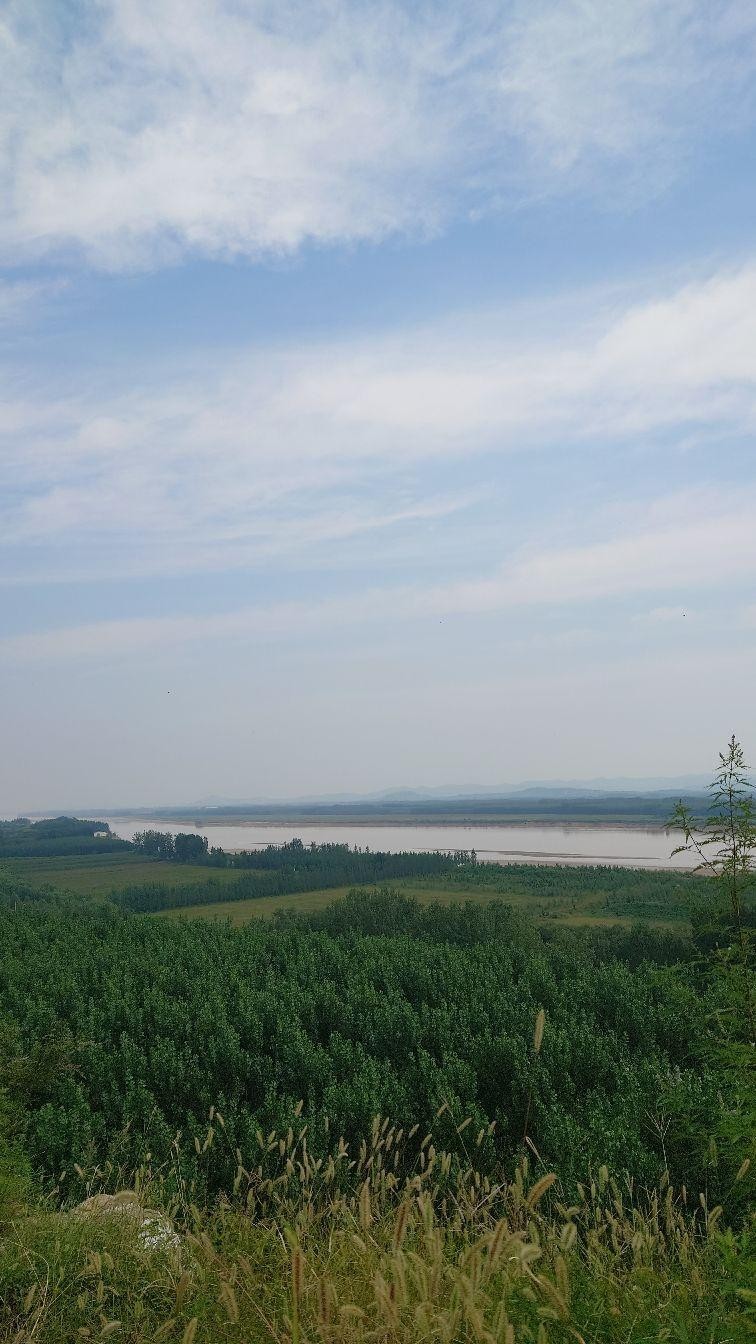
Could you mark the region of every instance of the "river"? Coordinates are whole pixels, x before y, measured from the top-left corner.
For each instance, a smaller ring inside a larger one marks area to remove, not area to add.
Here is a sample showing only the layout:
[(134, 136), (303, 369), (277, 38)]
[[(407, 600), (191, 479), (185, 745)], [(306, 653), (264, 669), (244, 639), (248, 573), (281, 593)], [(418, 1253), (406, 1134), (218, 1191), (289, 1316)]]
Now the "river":
[(339, 823), (302, 825), (295, 822), (224, 824), (196, 827), (191, 824), (108, 817), (113, 832), (129, 840), (137, 830), (154, 828), (173, 833), (191, 831), (207, 836), (210, 844), (227, 849), (250, 849), (300, 838), (304, 844), (343, 843), (373, 850), (396, 851), (446, 851), (475, 849), (479, 860), (494, 862), (596, 864), (656, 869), (683, 869), (695, 866), (695, 859), (685, 855), (670, 856), (679, 839), (660, 829), (580, 825), (550, 825), (377, 824)]

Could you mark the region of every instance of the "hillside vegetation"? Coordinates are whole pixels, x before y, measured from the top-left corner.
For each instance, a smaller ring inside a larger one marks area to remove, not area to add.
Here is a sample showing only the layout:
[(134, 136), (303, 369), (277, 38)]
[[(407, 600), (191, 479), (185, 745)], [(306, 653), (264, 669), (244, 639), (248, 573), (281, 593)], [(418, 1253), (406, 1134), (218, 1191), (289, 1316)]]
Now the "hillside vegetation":
[[(85, 1192), (72, 1167), (138, 1165), (147, 1154), (167, 1163), (177, 1129), (189, 1138), (181, 1179), (195, 1181), (193, 1141), (203, 1138), (211, 1104), (223, 1111), (230, 1149), (217, 1149), (212, 1169), (201, 1169), (213, 1192), (226, 1188), (234, 1175), (228, 1152), (253, 1149), (257, 1129), (287, 1128), (301, 1098), (310, 1127), (310, 1151), (327, 1154), (324, 1120), (357, 1143), (377, 1113), (389, 1115), (401, 1126), (429, 1128), (436, 1110), (446, 1101), (450, 1118), (438, 1139), (453, 1146), (453, 1126), (470, 1115), (476, 1128), (496, 1122), (496, 1132), (479, 1152), (480, 1163), (513, 1162), (518, 1154), (529, 1096), (531, 1136), (546, 1163), (559, 1162), (564, 1180), (579, 1180), (589, 1163), (624, 1163), (644, 1182), (656, 1180), (665, 1163), (654, 1119), (660, 1104), (684, 1112), (689, 1097), (708, 1087), (690, 1057), (690, 1032), (704, 1011), (692, 987), (649, 964), (636, 969), (575, 939), (546, 944), (505, 905), (425, 907), (387, 892), (350, 897), (322, 915), (230, 930), (222, 925), (129, 919), (107, 909), (72, 915), (34, 903), (0, 913), (5, 966), (0, 1011), (15, 1022), (23, 1054), (47, 1040), (66, 1061), (26, 1126), (27, 1147), (34, 1167), (67, 1172), (73, 1195)], [(550, 1024), (534, 1078), (529, 1047), (533, 1020), (542, 1007)], [(667, 1160), (680, 1180), (689, 1168), (687, 1153), (677, 1163), (675, 1134), (666, 1138)]]
[[(347, 864), (379, 870), (387, 856), (298, 850), (195, 880), (188, 861), (152, 860), (166, 880), (114, 887), (109, 897), (36, 885), (11, 870), (0, 881), (0, 1340), (46, 1344), (92, 1339), (350, 1344), (635, 1343), (740, 1344), (754, 1329), (753, 1123), (755, 1106), (750, 945), (753, 835), (748, 801), (730, 817), (738, 848), (715, 852), (709, 878), (606, 870), (492, 869), (459, 854), (433, 872), (423, 856), (392, 856), (426, 897), (422, 902), (385, 880), (331, 899)], [(278, 901), (276, 917), (244, 924), (185, 917), (213, 883), (211, 908)], [(569, 928), (570, 906), (602, 902), (613, 927)], [(309, 889), (331, 892), (315, 911), (286, 908)], [(524, 904), (559, 916), (529, 920)], [(662, 907), (669, 927), (652, 926)]]

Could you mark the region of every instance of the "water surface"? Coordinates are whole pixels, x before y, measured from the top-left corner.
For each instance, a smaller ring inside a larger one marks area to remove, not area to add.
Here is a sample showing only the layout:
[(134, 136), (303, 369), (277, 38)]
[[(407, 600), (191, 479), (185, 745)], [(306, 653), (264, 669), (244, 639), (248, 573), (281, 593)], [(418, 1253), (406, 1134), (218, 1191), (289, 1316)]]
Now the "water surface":
[(381, 851), (434, 851), (475, 850), (479, 860), (497, 862), (596, 864), (661, 869), (694, 867), (695, 859), (683, 854), (670, 857), (679, 837), (659, 829), (583, 825), (391, 824), (331, 823), (303, 825), (295, 822), (226, 824), (194, 826), (191, 822), (181, 823), (108, 818), (115, 834), (129, 840), (138, 829), (155, 828), (173, 833), (191, 831), (207, 836), (210, 844), (231, 850), (256, 848), (271, 844), (279, 845), (298, 836), (304, 844), (341, 843)]

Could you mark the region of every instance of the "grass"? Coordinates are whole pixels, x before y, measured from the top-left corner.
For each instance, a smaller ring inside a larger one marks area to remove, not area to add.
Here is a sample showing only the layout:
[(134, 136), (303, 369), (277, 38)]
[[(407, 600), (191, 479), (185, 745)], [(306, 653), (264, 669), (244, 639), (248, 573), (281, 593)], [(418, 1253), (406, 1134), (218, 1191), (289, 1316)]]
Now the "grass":
[[(173, 1344), (530, 1344), (738, 1344), (753, 1336), (755, 1296), (750, 1290), (748, 1233), (722, 1230), (722, 1210), (663, 1182), (654, 1193), (631, 1190), (602, 1167), (568, 1204), (554, 1173), (531, 1168), (524, 1158), (513, 1181), (493, 1180), (474, 1171), (475, 1133), (469, 1136), (470, 1161), (461, 1162), (433, 1147), (432, 1137), (405, 1135), (378, 1118), (357, 1151), (336, 1142), (329, 1162), (312, 1161), (304, 1125), (299, 1133), (258, 1135), (258, 1155), (247, 1170), (241, 1153), (234, 1191), (218, 1206), (198, 1209), (188, 1190), (167, 1203), (159, 1175), (136, 1173), (131, 1216), (26, 1210), (7, 1218), (0, 1246), (0, 1340), (24, 1344), (110, 1338), (135, 1344), (161, 1339)], [(176, 1243), (155, 1244), (138, 1214), (151, 1206), (172, 1221)], [(223, 1119), (211, 1110), (203, 1152), (226, 1140)]]
[[(324, 909), (354, 889), (352, 885), (277, 896), (268, 896), (237, 901), (218, 902), (159, 911), (152, 917), (183, 919), (220, 919), (229, 921), (233, 927), (240, 927), (255, 919), (272, 917), (277, 910), (294, 909), (306, 912)], [(399, 886), (397, 882), (392, 882), (392, 887)]]
[[(571, 927), (630, 927), (638, 920), (636, 915), (618, 915), (606, 911), (602, 894), (592, 893), (579, 897), (549, 898), (516, 890), (502, 892), (500, 885), (487, 887), (478, 884), (440, 883), (436, 880), (398, 879), (389, 884), (424, 904), (436, 902), (447, 904), (462, 901), (485, 904), (498, 899), (511, 904), (540, 924), (558, 923)], [(188, 919), (224, 919), (237, 928), (255, 919), (272, 917), (278, 910), (290, 909), (308, 913), (325, 908), (354, 889), (353, 885), (271, 897), (206, 904), (158, 912), (161, 917)], [(660, 916), (644, 917), (643, 922), (652, 927), (663, 929), (681, 929), (681, 921)]]
[(238, 878), (238, 873), (231, 869), (209, 868), (201, 865), (179, 864), (146, 859), (142, 855), (126, 853), (44, 858), (27, 858), (7, 860), (2, 867), (6, 873), (20, 878), (34, 885), (48, 885), (86, 895), (100, 897), (133, 884), (159, 882), (168, 886), (177, 886), (193, 881), (205, 881), (210, 877), (222, 882)]

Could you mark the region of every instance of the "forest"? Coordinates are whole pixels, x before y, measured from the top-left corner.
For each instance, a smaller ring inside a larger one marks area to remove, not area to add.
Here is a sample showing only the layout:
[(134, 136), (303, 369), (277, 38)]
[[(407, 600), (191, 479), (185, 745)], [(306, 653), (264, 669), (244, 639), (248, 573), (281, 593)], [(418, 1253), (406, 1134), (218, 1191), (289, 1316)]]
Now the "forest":
[(34, 821), (24, 818), (0, 822), (0, 859), (16, 857), (42, 857), (56, 855), (81, 855), (106, 852), (125, 851), (130, 848), (129, 843), (111, 834), (109, 823), (102, 821), (92, 821), (62, 816), (57, 818)]
[[(186, 1181), (202, 1175), (217, 1192), (234, 1177), (217, 1149), (212, 1171), (195, 1162), (193, 1138), (203, 1136), (209, 1106), (221, 1109), (233, 1149), (251, 1150), (257, 1129), (287, 1128), (300, 1100), (310, 1127), (310, 1149), (326, 1144), (324, 1117), (350, 1140), (358, 1140), (376, 1113), (425, 1130), (444, 1101), (450, 1117), (440, 1137), (453, 1146), (455, 1124), (471, 1115), (476, 1130), (495, 1121), (497, 1129), (478, 1158), (514, 1165), (531, 1081), (529, 1042), (535, 1015), (543, 1007), (548, 1024), (532, 1095), (530, 1135), (547, 1165), (558, 1160), (563, 1179), (575, 1183), (590, 1163), (624, 1164), (646, 1183), (659, 1177), (664, 1165), (653, 1116), (685, 1111), (702, 1086), (689, 1047), (690, 1028), (703, 1011), (690, 982), (675, 981), (648, 960), (633, 971), (618, 957), (599, 957), (576, 938), (546, 945), (505, 906), (428, 907), (380, 890), (371, 899), (360, 894), (339, 903), (326, 917), (250, 925), (238, 933), (223, 926), (124, 918), (114, 911), (69, 913), (32, 902), (0, 915), (6, 969), (0, 1011), (15, 1024), (21, 1055), (40, 1047), (69, 1055), (31, 1117), (26, 1139), (34, 1167), (68, 1171), (77, 1194), (73, 1165), (139, 1164), (147, 1152), (166, 1163), (177, 1129), (188, 1138)], [(666, 1137), (667, 1155), (679, 1177), (686, 1139), (678, 1156), (674, 1130)]]
[[(752, 849), (740, 847), (737, 868), (715, 861), (708, 875), (477, 864), (474, 855), (390, 855), (295, 843), (245, 855), (240, 874), (160, 882), (179, 857), (148, 832), (134, 849), (153, 861), (157, 880), (122, 886), (105, 898), (25, 880), (17, 862), (0, 871), (0, 1340), (120, 1337), (136, 1340), (366, 1341), (556, 1341), (739, 1340), (753, 1324), (753, 1074), (749, 1024)], [(274, 917), (234, 927), (227, 920), (157, 918), (172, 909), (345, 885), (350, 893), (310, 912), (281, 903)], [(616, 922), (603, 928), (533, 921), (508, 896), (526, 890), (544, 906), (568, 902), (581, 889), (618, 906)], [(133, 1219), (87, 1218), (77, 1211), (126, 1190), (132, 1212), (151, 1207), (175, 1250), (155, 1255)], [(421, 902), (395, 884), (408, 874), (446, 896)], [(659, 928), (644, 916), (666, 905), (674, 916)], [(740, 813), (740, 840), (750, 836), (749, 794)], [(192, 858), (210, 871), (219, 861), (193, 847)], [(77, 840), (63, 828), (36, 843)], [(498, 1263), (501, 1239), (514, 1249)]]

